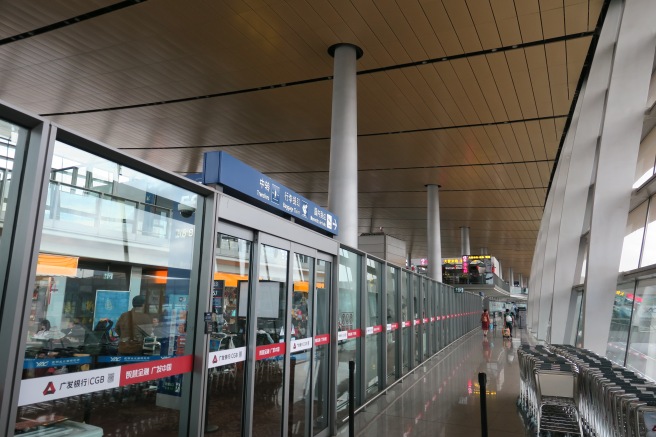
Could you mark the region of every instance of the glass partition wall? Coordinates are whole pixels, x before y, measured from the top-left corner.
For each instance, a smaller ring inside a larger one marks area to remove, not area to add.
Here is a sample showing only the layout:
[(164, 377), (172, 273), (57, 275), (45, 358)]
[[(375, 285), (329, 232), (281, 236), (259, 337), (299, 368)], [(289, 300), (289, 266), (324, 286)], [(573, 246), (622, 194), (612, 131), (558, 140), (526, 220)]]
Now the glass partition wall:
[[(43, 207), (43, 222), (33, 283), (26, 304), (27, 318), (21, 333), (21, 381), (14, 432), (22, 432), (59, 423), (60, 432), (94, 434), (99, 432), (107, 436), (127, 435), (138, 430), (145, 435), (178, 436), (184, 426), (182, 417), (188, 412), (182, 406), (190, 391), (192, 362), (193, 333), (198, 276), (193, 273), (193, 266), (199, 259), (198, 241), (204, 199), (195, 193), (110, 159), (104, 158), (63, 141), (54, 141)], [(179, 208), (183, 201), (187, 209)]]
[(342, 246), (340, 253), (338, 312), (339, 330), (338, 341), (337, 386), (337, 427), (345, 425), (347, 416), (348, 361), (355, 361), (356, 408), (364, 404), (450, 343), (471, 330), (479, 327), (478, 320), (482, 302), (480, 296), (467, 292), (456, 293), (454, 288), (408, 270), (402, 269), (356, 250)]
[[(303, 246), (297, 234), (312, 232), (293, 223), (286, 236), (264, 234), (272, 216), (250, 205), (247, 217), (256, 215), (262, 224), (239, 225), (240, 217), (225, 218), (227, 209), (216, 206), (227, 196), (36, 119), (0, 106), (0, 272), (3, 295), (1, 341), (7, 352), (0, 357), (0, 377), (4, 378), (0, 416), (1, 436), (45, 428), (70, 435), (143, 436), (186, 436), (211, 431), (218, 436), (324, 436), (335, 433), (347, 415), (348, 361), (356, 362), (356, 404), (363, 404), (397, 381), (456, 337), (452, 325), (454, 302), (464, 299), (454, 289), (314, 233), (314, 241), (327, 252)], [(631, 333), (630, 338), (637, 348), (642, 339)], [(650, 288), (640, 295), (650, 300)], [(477, 297), (469, 305), (481, 304)]]

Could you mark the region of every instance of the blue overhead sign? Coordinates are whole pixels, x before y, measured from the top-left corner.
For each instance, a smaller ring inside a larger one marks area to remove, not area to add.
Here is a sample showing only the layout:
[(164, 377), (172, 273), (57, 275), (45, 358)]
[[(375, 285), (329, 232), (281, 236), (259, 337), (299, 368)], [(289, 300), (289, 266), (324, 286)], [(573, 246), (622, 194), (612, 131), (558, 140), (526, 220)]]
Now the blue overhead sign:
[(282, 211), (296, 218), (312, 224), (333, 234), (338, 235), (338, 221), (336, 216), (330, 212), (249, 166), (224, 152), (208, 152), (204, 154), (203, 173), (203, 184), (219, 184), (233, 189)]

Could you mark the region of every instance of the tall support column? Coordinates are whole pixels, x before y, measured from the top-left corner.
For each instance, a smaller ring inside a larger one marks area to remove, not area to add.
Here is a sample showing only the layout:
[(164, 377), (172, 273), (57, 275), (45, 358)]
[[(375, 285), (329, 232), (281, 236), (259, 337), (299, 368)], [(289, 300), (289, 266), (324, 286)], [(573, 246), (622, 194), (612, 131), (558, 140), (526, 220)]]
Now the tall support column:
[(578, 101), (573, 116), (568, 135), (566, 136), (560, 158), (558, 162), (554, 179), (550, 190), (551, 208), (547, 225), (547, 238), (544, 250), (544, 259), (542, 269), (540, 298), (539, 302), (538, 325), (536, 335), (539, 340), (550, 340), (551, 310), (554, 297), (554, 277), (556, 262), (556, 255), (563, 210), (563, 204), (570, 165), (573, 142), (581, 106), (581, 101)]
[(656, 2), (652, 0), (625, 0), (613, 62), (599, 150), (591, 220), (590, 239), (583, 307), (583, 347), (605, 356), (606, 351), (620, 259), (641, 136), (648, 91), (653, 64), (656, 38)]
[(519, 277), (519, 285), (520, 289), (523, 288), (523, 276), (520, 272)]
[(576, 125), (572, 124), (567, 135), (574, 137), (570, 160), (577, 165), (570, 166), (563, 204), (554, 277), (554, 292), (551, 313), (551, 342), (555, 344), (570, 343), (572, 334), (567, 332), (568, 321), (579, 315), (570, 313), (575, 310), (576, 299), (571, 299), (572, 287), (580, 282), (576, 270), (590, 186), (592, 181), (596, 150), (604, 113), (606, 95), (609, 85), (613, 54), (618, 32), (622, 9), (620, 2), (612, 1), (609, 6), (597, 45), (588, 77), (579, 97), (580, 111)]
[(427, 184), (428, 229), (428, 276), (442, 283), (441, 239), (439, 204), (439, 185)]
[(512, 268), (509, 268), (508, 271), (508, 278), (509, 284), (511, 288), (514, 286), (514, 273)]
[(530, 285), (531, 291), (529, 295), (528, 310), (528, 327), (533, 333), (537, 333), (538, 325), (540, 297), (542, 292), (541, 287), (546, 243), (553, 201), (553, 197), (550, 192), (547, 198), (539, 231), (533, 258), (531, 270), (531, 281)]
[(468, 227), (460, 227), (461, 235), (461, 255), (471, 255), (470, 240), (470, 228)]
[(357, 248), (358, 244), (358, 191), (357, 114), (356, 60), (362, 56), (362, 50), (357, 46), (350, 44), (338, 44), (330, 47), (328, 51), (334, 58), (333, 94), (332, 107), (331, 146), (329, 176), (328, 209), (336, 214), (339, 219), (338, 240), (347, 245)]

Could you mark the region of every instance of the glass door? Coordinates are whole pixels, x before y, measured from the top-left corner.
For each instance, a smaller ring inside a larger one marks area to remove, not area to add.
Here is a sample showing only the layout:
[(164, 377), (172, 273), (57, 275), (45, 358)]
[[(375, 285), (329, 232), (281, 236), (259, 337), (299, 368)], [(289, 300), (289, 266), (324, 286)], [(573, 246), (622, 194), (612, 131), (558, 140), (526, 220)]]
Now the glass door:
[(262, 244), (259, 251), (259, 266), (258, 283), (255, 292), (255, 340), (256, 344), (253, 392), (253, 406), (252, 435), (257, 437), (281, 436), (282, 427), (284, 396), (285, 355), (288, 336), (286, 336), (288, 275), (289, 271), (289, 251), (268, 245)]
[(291, 313), (290, 371), (289, 394), (288, 436), (303, 437), (309, 436), (311, 404), (312, 400), (311, 391), (312, 362), (311, 358), (313, 350), (313, 308), (315, 297), (315, 259), (309, 256), (294, 252), (292, 265), (293, 285), (292, 290)]
[(314, 308), (315, 306), (315, 320), (314, 353), (312, 361), (312, 391), (311, 395), (312, 407), (308, 413), (312, 413), (312, 435), (317, 435), (328, 430), (330, 381), (330, 322), (332, 274), (332, 262), (317, 258), (316, 265)]
[(206, 431), (213, 431), (215, 436), (226, 437), (240, 437), (242, 433), (242, 423), (247, 337), (247, 325), (249, 290), (249, 281), (252, 251), (252, 237), (240, 238), (235, 236), (219, 233), (217, 239), (211, 301), (212, 332), (210, 336), (210, 352), (208, 362), (209, 373), (208, 378)]

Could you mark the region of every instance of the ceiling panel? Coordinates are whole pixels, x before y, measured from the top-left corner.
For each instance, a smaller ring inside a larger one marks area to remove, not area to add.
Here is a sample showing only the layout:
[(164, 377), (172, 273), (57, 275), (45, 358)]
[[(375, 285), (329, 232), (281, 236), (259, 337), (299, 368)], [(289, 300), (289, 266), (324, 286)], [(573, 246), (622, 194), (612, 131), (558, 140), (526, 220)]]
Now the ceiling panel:
[[(504, 265), (528, 275), (551, 171), (592, 37), (581, 33), (595, 29), (603, 0), (495, 0), (487, 3), (474, 0), (279, 0), (224, 0), (220, 2), (152, 0), (12, 43), (0, 44), (0, 99), (40, 114), (46, 114), (57, 123), (174, 172), (200, 171), (203, 151), (224, 150), (323, 206), (327, 206), (330, 148), (333, 61), (326, 49), (339, 41), (358, 44), (365, 54), (357, 63), (358, 111), (359, 224), (361, 233), (382, 229), (404, 239), (415, 257), (426, 257), (426, 183), (440, 184), (442, 243), (445, 256), (459, 255), (459, 226), (471, 226), (472, 247), (487, 247)], [(0, 39), (108, 6), (112, 1), (44, 0), (29, 3), (7, 0), (0, 5), (6, 24), (0, 32)], [(543, 43), (544, 38), (558, 38), (558, 42)]]
[(62, 21), (88, 13), (115, 3), (115, 0), (33, 0), (28, 2), (21, 0), (3, 0), (0, 4), (0, 14), (3, 18), (3, 25), (0, 29), (0, 40), (34, 30)]

